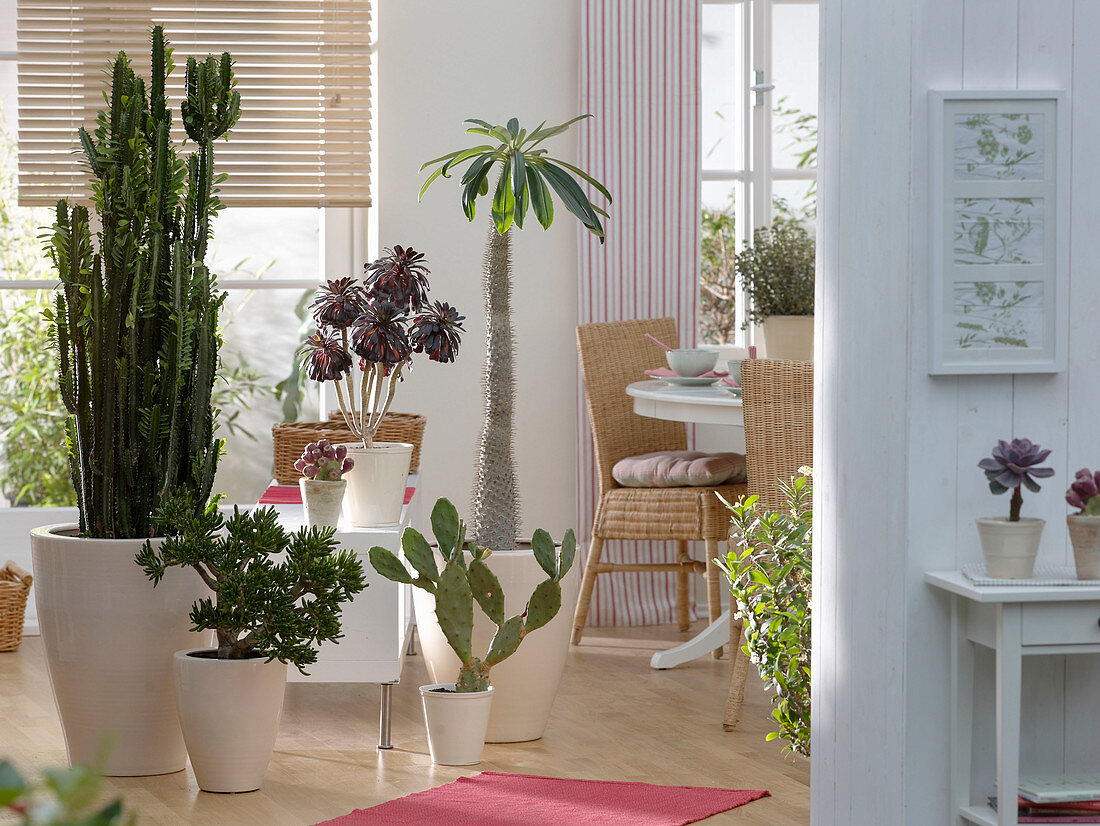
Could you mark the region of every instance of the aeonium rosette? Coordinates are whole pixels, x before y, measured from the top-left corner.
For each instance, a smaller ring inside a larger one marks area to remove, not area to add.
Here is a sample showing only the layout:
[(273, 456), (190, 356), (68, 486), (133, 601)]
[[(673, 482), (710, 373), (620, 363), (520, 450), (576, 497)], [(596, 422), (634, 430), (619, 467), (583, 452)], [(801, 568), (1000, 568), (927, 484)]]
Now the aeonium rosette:
[(308, 444), (304, 450), (302, 455), (294, 464), (295, 469), (308, 479), (320, 481), (340, 481), (343, 475), (354, 467), (354, 462), (347, 454), (347, 448), (343, 445), (332, 445), (328, 440), (322, 439), (317, 442)]
[(1037, 466), (1050, 455), (1051, 450), (1042, 448), (1028, 439), (1012, 439), (1010, 443), (1000, 439), (989, 457), (982, 459), (977, 465), (983, 469), (992, 494), (999, 495), (1011, 490), (1009, 522), (1019, 522), (1022, 503), (1022, 488), (1026, 487), (1030, 492), (1038, 492), (1041, 488), (1036, 478), (1049, 478), (1055, 471), (1049, 467)]
[[(399, 382), (415, 354), (422, 354), (432, 361), (447, 363), (455, 361), (465, 318), (446, 302), (429, 302), (426, 256), (410, 247), (395, 246), (366, 266), (364, 282), (348, 277), (327, 282), (318, 292), (310, 308), (318, 329), (306, 339), (299, 352), (304, 353), (307, 374), (313, 381), (332, 381), (344, 422), (366, 447), (371, 447), (379, 425), (389, 408)], [(357, 388), (352, 376), (356, 363), (362, 374)]]

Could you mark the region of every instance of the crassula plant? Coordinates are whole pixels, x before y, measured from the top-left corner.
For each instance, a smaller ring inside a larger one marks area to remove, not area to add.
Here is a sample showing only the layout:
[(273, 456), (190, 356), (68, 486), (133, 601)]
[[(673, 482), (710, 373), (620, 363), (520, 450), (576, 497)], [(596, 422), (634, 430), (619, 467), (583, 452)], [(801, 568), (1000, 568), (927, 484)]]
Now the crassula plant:
[(194, 603), (190, 616), (195, 631), (215, 630), (218, 659), (242, 659), (262, 657), (292, 664), (305, 674), (305, 666), (316, 661), (319, 643), (341, 638), (341, 607), (366, 587), (362, 564), (353, 552), (338, 548), (332, 528), (303, 528), (290, 535), (280, 526), (275, 508), (263, 508), (245, 513), (236, 508), (227, 520), (214, 501), (204, 508), (197, 506), (193, 496), (177, 490), (159, 508), (155, 518), (167, 537), (156, 547), (149, 541), (135, 559), (156, 586), (170, 566), (192, 567), (215, 595)]
[(1055, 474), (1051, 467), (1038, 467), (1039, 463), (1045, 460), (1051, 452), (1026, 439), (1013, 439), (1010, 443), (1000, 439), (989, 457), (983, 459), (977, 464), (985, 473), (991, 492), (999, 495), (1011, 490), (1009, 522), (1019, 522), (1022, 503), (1022, 488), (1026, 487), (1031, 493), (1041, 490), (1036, 478), (1046, 478)]
[[(460, 342), (464, 318), (446, 302), (430, 302), (425, 254), (397, 245), (366, 266), (364, 281), (346, 277), (326, 282), (310, 307), (317, 328), (302, 345), (307, 373), (316, 382), (332, 381), (345, 425), (369, 448), (395, 393), (397, 385), (417, 352), (438, 363), (454, 362)], [(361, 373), (357, 390), (353, 375), (356, 365)]]
[(309, 443), (304, 450), (302, 455), (295, 463), (294, 468), (308, 479), (319, 481), (340, 481), (343, 475), (353, 468), (354, 460), (347, 456), (347, 447), (342, 445), (332, 445), (326, 438), (314, 443)]
[[(560, 610), (562, 597), (560, 583), (573, 564), (577, 542), (572, 530), (567, 531), (561, 545), (557, 547), (548, 533), (541, 529), (535, 531), (532, 540), (534, 555), (547, 578), (538, 584), (521, 614), (506, 618), (504, 596), (500, 582), (486, 563), (491, 550), (466, 541), (466, 526), (449, 500), (442, 498), (436, 502), (431, 515), (431, 524), (445, 567), (440, 571), (432, 549), (425, 537), (413, 528), (406, 528), (402, 536), (403, 555), (415, 571), (415, 577), (393, 553), (382, 547), (373, 547), (369, 553), (370, 562), (378, 573), (390, 580), (419, 587), (435, 597), (435, 613), (445, 637), (462, 664), (456, 682), (456, 692), (475, 692), (488, 690), (490, 669), (515, 652), (526, 635), (548, 624)], [(481, 611), (498, 627), (488, 651), (482, 658), (472, 652), (473, 604), (476, 600)]]
[(1073, 507), (1079, 509), (1079, 514), (1094, 516), (1100, 516), (1100, 471), (1093, 472), (1087, 468), (1082, 468), (1076, 473), (1074, 482), (1070, 486), (1066, 493), (1066, 502)]

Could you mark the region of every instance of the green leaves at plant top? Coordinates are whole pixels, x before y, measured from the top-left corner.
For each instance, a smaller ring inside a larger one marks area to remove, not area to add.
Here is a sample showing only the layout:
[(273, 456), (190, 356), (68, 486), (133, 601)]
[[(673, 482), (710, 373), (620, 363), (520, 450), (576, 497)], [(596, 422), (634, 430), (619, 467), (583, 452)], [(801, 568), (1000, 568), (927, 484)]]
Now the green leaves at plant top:
[(438, 582), (439, 573), (434, 554), (429, 544), (423, 535), (413, 528), (409, 527), (402, 532), (402, 547), (406, 558), (416, 571), (425, 578), (433, 582)]
[(537, 562), (549, 578), (557, 578), (558, 574), (556, 546), (548, 532), (541, 528), (535, 530), (532, 539), (532, 549)]
[(557, 196), (571, 213), (603, 243), (605, 232), (599, 216), (609, 217), (604, 209), (593, 205), (581, 184), (589, 185), (610, 204), (613, 199), (606, 187), (585, 171), (567, 162), (552, 158), (538, 144), (567, 130), (570, 125), (591, 115), (581, 115), (561, 124), (547, 128), (544, 123), (530, 132), (520, 126), (518, 119), (512, 117), (505, 126), (492, 125), (481, 119), (469, 119), (467, 132), (497, 140), (497, 145), (484, 144), (451, 152), (425, 163), (420, 170), (435, 167), (419, 191), (420, 199), (436, 179), (450, 176), (452, 169), (463, 163), (470, 163), (462, 179), (461, 207), (468, 220), (474, 220), (477, 199), (490, 191), (488, 178), (494, 167), (500, 166), (492, 200), (492, 219), (497, 232), (503, 234), (513, 226), (523, 229), (528, 207), (532, 208), (540, 225), (545, 229), (552, 224), (554, 215), (553, 194)]
[(558, 580), (563, 579), (571, 568), (575, 557), (577, 543), (573, 529), (568, 529), (562, 542), (559, 561)]
[(453, 504), (447, 498), (440, 498), (434, 506), (430, 517), (433, 531), (441, 552), (445, 559), (450, 560), (453, 556), (458, 544), (460, 521), (457, 510)]
[(369, 555), (369, 560), (372, 566), (380, 575), (392, 581), (405, 584), (411, 584), (413, 580), (407, 569), (396, 557), (392, 552), (379, 546), (370, 548)]

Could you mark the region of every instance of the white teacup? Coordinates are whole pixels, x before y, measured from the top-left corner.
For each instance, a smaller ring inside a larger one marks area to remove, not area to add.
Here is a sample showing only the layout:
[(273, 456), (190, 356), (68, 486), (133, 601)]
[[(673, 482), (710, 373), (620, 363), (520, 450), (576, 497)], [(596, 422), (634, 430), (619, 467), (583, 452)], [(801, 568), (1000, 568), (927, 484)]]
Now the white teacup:
[(666, 351), (666, 358), (669, 368), (679, 376), (686, 377), (697, 377), (713, 369), (716, 365), (719, 353), (715, 350), (702, 348), (683, 348)]

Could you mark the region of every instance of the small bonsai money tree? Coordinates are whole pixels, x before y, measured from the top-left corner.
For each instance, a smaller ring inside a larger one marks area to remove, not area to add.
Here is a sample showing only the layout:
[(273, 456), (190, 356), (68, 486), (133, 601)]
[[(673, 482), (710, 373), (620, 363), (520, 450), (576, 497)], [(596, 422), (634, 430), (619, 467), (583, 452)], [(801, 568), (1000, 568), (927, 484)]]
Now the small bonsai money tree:
[(1065, 498), (1067, 503), (1078, 510), (1080, 515), (1100, 516), (1100, 470), (1094, 473), (1086, 467), (1076, 472), (1074, 481), (1067, 490)]
[(317, 660), (317, 645), (342, 637), (340, 618), (342, 605), (366, 588), (362, 564), (351, 551), (337, 548), (333, 528), (303, 528), (288, 536), (272, 507), (244, 513), (237, 508), (228, 520), (213, 501), (204, 508), (197, 507), (193, 495), (176, 490), (158, 510), (155, 519), (168, 535), (156, 549), (149, 541), (135, 559), (156, 586), (169, 566), (193, 567), (215, 596), (195, 602), (190, 615), (195, 631), (215, 630), (217, 638), (217, 659), (266, 658), (292, 664), (305, 674), (305, 666)]
[[(548, 624), (561, 608), (561, 581), (572, 565), (577, 547), (573, 530), (567, 531), (559, 549), (545, 530), (535, 530), (532, 542), (535, 558), (548, 577), (537, 585), (522, 614), (505, 619), (504, 596), (499, 580), (486, 564), (490, 549), (466, 542), (466, 526), (460, 519), (454, 505), (444, 497), (436, 502), (431, 515), (432, 529), (445, 564), (440, 573), (432, 549), (425, 537), (413, 528), (406, 528), (402, 536), (403, 553), (416, 572), (415, 578), (394, 554), (382, 547), (373, 547), (369, 554), (371, 564), (379, 574), (395, 582), (415, 585), (432, 594), (436, 603), (436, 615), (444, 635), (461, 662), (456, 684), (456, 692), (486, 691), (489, 686), (490, 669), (514, 653), (527, 634)], [(482, 612), (498, 627), (488, 651), (482, 659), (472, 653), (473, 604), (475, 599)], [(468, 563), (465, 554), (468, 550), (471, 557)]]
[(1019, 522), (1022, 503), (1022, 487), (1027, 487), (1030, 492), (1039, 492), (1040, 486), (1034, 479), (1051, 477), (1054, 473), (1053, 468), (1036, 466), (1050, 455), (1051, 450), (1045, 449), (1027, 439), (1013, 439), (1010, 443), (1000, 439), (993, 449), (991, 456), (981, 460), (978, 465), (985, 473), (991, 492), (997, 496), (1011, 490), (1009, 522)]
[(347, 448), (343, 445), (332, 445), (326, 438), (314, 443), (309, 443), (304, 450), (302, 455), (295, 463), (294, 468), (308, 479), (319, 481), (340, 481), (343, 475), (354, 467), (354, 460), (347, 456)]

